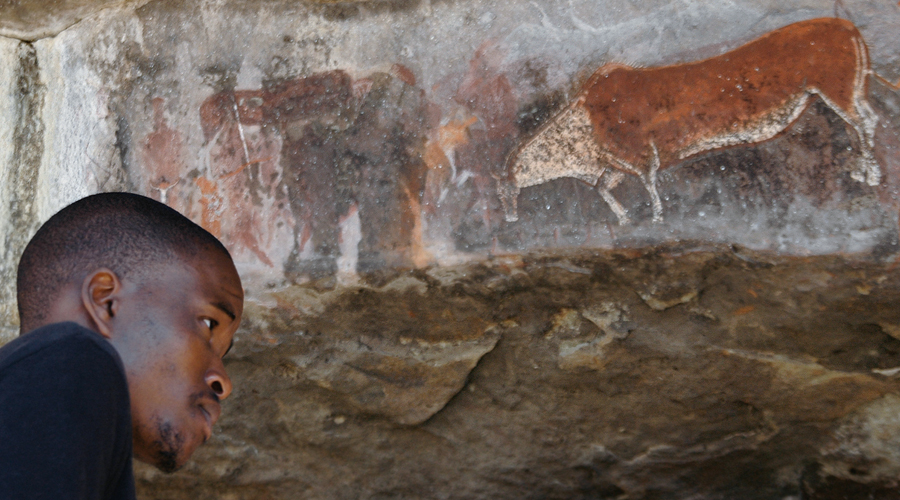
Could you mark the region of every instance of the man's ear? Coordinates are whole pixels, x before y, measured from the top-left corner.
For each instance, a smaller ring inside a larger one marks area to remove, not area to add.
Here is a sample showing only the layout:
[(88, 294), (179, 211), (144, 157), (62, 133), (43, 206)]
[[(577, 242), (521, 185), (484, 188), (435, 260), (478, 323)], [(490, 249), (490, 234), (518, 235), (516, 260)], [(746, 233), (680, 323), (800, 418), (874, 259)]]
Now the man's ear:
[(120, 296), (122, 289), (122, 284), (115, 272), (107, 268), (100, 268), (87, 275), (82, 284), (81, 295), (82, 303), (97, 332), (108, 339), (112, 337), (112, 329), (111, 322), (117, 314), (120, 303)]

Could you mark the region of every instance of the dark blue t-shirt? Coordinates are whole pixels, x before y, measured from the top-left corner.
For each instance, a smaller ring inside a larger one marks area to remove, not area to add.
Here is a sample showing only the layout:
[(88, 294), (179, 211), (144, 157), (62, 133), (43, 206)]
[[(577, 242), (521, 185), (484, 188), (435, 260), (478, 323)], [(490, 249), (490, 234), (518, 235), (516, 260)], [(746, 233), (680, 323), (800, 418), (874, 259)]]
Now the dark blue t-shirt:
[(39, 499), (55, 500), (78, 499), (135, 499), (134, 480), (132, 465), (132, 432), (128, 388), (122, 362), (111, 344), (99, 334), (73, 323), (61, 323), (46, 326), (17, 338), (0, 348), (0, 500)]

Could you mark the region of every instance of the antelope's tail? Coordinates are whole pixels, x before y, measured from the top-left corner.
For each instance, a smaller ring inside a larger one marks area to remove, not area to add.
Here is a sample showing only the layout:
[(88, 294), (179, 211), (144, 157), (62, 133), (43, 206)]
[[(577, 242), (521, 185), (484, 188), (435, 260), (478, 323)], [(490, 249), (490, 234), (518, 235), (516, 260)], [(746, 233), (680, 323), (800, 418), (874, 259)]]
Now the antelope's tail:
[(874, 70), (870, 70), (869, 72), (871, 76), (872, 76), (883, 84), (893, 89), (893, 90), (900, 91), (900, 79), (898, 79), (896, 83), (890, 81), (878, 74)]

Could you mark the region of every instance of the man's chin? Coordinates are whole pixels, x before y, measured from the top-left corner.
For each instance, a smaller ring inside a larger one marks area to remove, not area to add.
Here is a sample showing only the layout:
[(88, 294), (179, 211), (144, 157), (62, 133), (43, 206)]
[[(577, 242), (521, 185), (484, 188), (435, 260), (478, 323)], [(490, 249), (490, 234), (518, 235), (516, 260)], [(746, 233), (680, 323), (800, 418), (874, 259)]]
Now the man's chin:
[(154, 466), (161, 471), (165, 473), (173, 473), (180, 469), (184, 466), (184, 462), (179, 461), (177, 452), (160, 451), (152, 464)]
[(148, 456), (138, 458), (165, 473), (172, 473), (182, 468), (186, 463), (199, 443), (195, 443), (187, 436), (180, 432), (176, 431), (174, 426), (168, 423), (157, 424), (156, 438), (153, 442)]
[(187, 460), (180, 457), (178, 452), (169, 451), (155, 450), (151, 456), (134, 454), (134, 459), (152, 466), (164, 473), (172, 473), (182, 469)]

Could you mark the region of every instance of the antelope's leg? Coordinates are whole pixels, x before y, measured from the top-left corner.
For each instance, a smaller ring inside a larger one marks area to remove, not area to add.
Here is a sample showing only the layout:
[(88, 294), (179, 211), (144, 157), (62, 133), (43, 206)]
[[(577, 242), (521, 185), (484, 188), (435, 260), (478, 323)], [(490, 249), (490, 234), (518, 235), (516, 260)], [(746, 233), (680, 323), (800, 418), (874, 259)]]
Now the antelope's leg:
[(880, 184), (881, 172), (874, 155), (875, 141), (875, 132), (878, 121), (878, 116), (867, 101), (867, 83), (869, 75), (873, 73), (869, 68), (868, 52), (862, 39), (856, 37), (856, 73), (854, 77), (851, 101), (847, 109), (837, 103), (818, 89), (814, 88), (807, 90), (812, 94), (816, 94), (856, 132), (859, 142), (860, 152), (859, 169), (850, 175), (855, 180), (873, 186)]
[(639, 178), (650, 196), (653, 209), (653, 222), (662, 222), (662, 207), (660, 198), (655, 185), (658, 171), (660, 167), (660, 162), (657, 149), (651, 139), (651, 146), (654, 153), (648, 173), (644, 174), (637, 168), (628, 162), (608, 153), (604, 154), (602, 158), (619, 171), (634, 175)]
[(863, 166), (866, 176), (865, 180), (868, 185), (873, 186), (880, 184), (881, 172), (874, 155), (875, 143), (875, 133), (878, 121), (878, 116), (867, 101), (867, 82), (871, 72), (867, 46), (861, 37), (855, 37), (856, 46), (857, 72), (854, 82), (853, 102), (854, 110), (861, 123), (855, 126), (861, 145)]
[(497, 188), (503, 210), (504, 210), (505, 220), (508, 222), (514, 222), (518, 220), (517, 205), (517, 199), (520, 191), (519, 187), (515, 185), (513, 181), (497, 179)]
[(832, 100), (826, 95), (814, 89), (810, 92), (817, 94), (829, 108), (833, 110), (842, 120), (852, 128), (858, 137), (860, 152), (859, 169), (851, 173), (851, 177), (858, 182), (863, 182), (871, 186), (879, 185), (881, 176), (880, 169), (874, 156), (874, 139), (875, 131), (878, 121), (878, 116), (861, 93), (855, 91), (852, 104), (853, 108), (849, 110), (843, 108)]
[(627, 216), (627, 211), (610, 192), (613, 189), (623, 180), (625, 174), (620, 171), (614, 170), (605, 170), (596, 186), (596, 188), (603, 199), (614, 213), (618, 220), (619, 225), (625, 225), (630, 224), (630, 220)]
[(654, 222), (661, 222), (663, 221), (661, 200), (657, 188), (657, 173), (660, 167), (660, 162), (658, 150), (651, 138), (650, 143), (653, 153), (650, 166), (647, 177), (640, 176), (650, 196), (652, 205)]
[(873, 186), (880, 184), (881, 176), (880, 168), (875, 158), (874, 152), (875, 144), (875, 132), (878, 121), (878, 116), (864, 97), (860, 96), (854, 103), (857, 113), (861, 118), (861, 125), (854, 127), (860, 137), (860, 142), (865, 173), (866, 176), (865, 181), (868, 185)]

